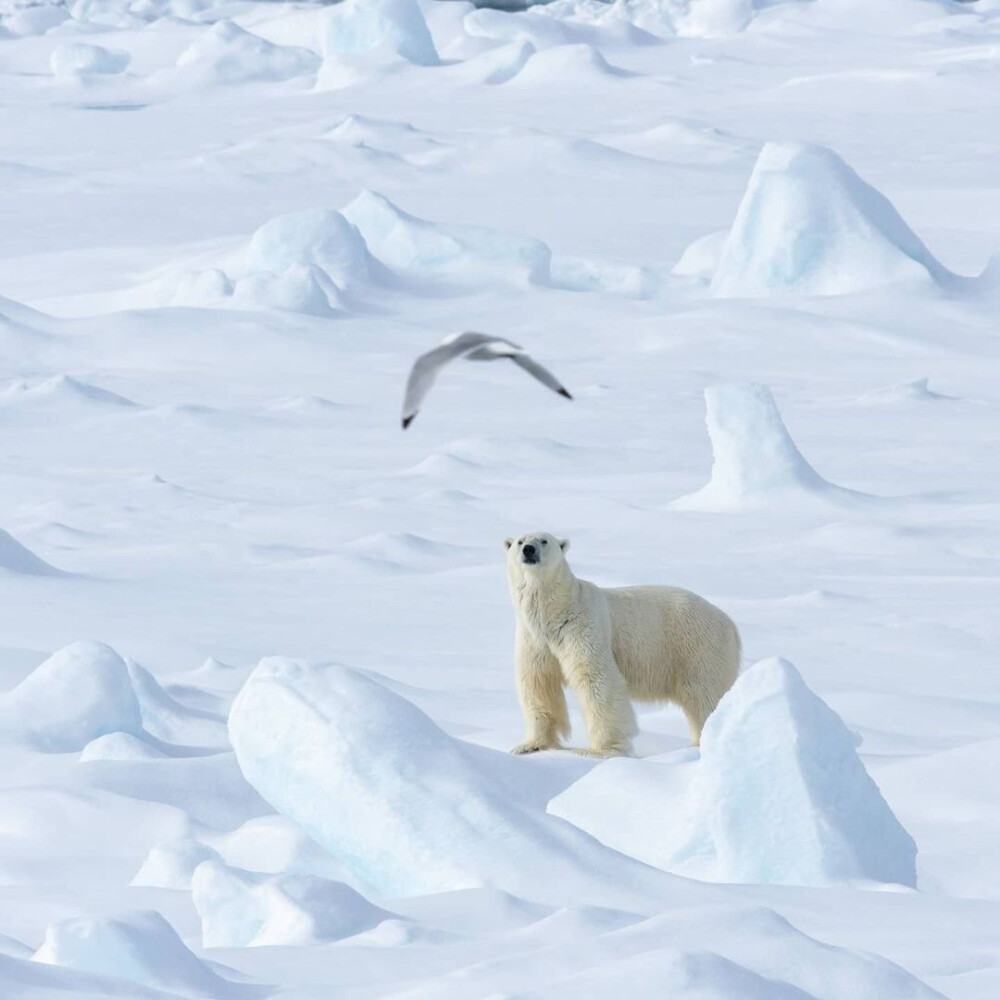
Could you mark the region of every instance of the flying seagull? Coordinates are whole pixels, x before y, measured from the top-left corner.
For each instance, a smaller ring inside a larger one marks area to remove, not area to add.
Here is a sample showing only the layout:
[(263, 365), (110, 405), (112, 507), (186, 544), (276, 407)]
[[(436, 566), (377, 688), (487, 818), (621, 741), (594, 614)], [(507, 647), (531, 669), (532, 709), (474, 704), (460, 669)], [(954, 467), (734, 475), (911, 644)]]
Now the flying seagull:
[(474, 332), (466, 332), (447, 336), (439, 346), (417, 358), (407, 381), (402, 416), (402, 426), (405, 430), (415, 417), (424, 399), (434, 383), (439, 372), (448, 363), (459, 358), (471, 361), (490, 361), (502, 358), (508, 358), (548, 387), (568, 399), (572, 399), (571, 395), (549, 371), (529, 356), (520, 346), (502, 338)]

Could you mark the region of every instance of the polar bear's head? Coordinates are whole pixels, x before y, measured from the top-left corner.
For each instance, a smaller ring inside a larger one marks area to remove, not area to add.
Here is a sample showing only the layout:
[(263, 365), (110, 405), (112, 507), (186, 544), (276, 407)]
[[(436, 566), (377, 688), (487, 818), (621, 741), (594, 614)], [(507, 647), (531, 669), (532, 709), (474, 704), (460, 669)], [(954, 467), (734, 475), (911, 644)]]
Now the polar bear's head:
[(570, 545), (568, 539), (559, 539), (547, 532), (529, 532), (516, 538), (507, 538), (504, 543), (506, 548), (508, 569), (513, 571), (544, 574), (565, 565), (565, 553)]

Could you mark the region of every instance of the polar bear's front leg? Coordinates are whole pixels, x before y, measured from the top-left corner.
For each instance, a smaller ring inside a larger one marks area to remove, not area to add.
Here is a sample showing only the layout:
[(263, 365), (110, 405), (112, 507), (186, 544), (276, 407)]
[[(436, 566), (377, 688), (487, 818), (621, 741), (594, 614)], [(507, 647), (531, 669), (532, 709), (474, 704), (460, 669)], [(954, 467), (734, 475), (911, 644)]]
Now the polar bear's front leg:
[(627, 685), (609, 648), (599, 647), (591, 650), (575, 651), (563, 665), (567, 679), (579, 698), (588, 734), (589, 748), (574, 751), (587, 756), (608, 757), (633, 755), (631, 739), (638, 730), (634, 712), (628, 693)]
[(542, 645), (521, 629), (518, 629), (515, 651), (516, 679), (519, 698), (526, 725), (526, 740), (512, 749), (513, 754), (523, 754), (561, 747), (560, 736), (569, 736), (570, 725), (559, 663), (546, 646)]

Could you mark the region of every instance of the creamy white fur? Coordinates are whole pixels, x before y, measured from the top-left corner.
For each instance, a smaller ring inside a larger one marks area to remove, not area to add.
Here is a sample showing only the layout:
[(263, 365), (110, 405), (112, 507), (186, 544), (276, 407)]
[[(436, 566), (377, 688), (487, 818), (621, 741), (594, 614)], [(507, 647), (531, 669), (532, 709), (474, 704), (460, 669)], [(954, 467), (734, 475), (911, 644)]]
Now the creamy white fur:
[[(515, 655), (517, 687), (526, 724), (526, 740), (513, 749), (514, 754), (559, 747), (570, 730), (563, 686), (569, 686), (579, 698), (588, 731), (589, 749), (581, 752), (601, 756), (630, 755), (637, 727), (631, 702), (674, 702), (684, 710), (695, 746), (699, 741), (703, 724), (738, 675), (741, 643), (736, 626), (726, 614), (698, 595), (679, 588), (664, 586), (602, 588), (574, 576), (565, 558), (568, 542), (541, 531), (506, 540), (508, 580), (517, 616)], [(538, 562), (526, 562), (525, 546), (534, 547)]]

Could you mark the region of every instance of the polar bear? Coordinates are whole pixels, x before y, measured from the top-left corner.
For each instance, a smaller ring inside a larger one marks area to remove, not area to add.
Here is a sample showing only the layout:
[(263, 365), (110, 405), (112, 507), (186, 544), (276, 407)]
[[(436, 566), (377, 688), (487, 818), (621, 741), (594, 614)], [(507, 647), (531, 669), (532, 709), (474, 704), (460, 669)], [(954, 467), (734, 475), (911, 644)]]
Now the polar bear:
[(534, 532), (506, 540), (508, 581), (517, 616), (515, 654), (517, 688), (526, 724), (526, 739), (511, 751), (520, 754), (561, 747), (560, 737), (568, 737), (570, 728), (563, 686), (572, 688), (580, 700), (589, 737), (589, 749), (575, 751), (592, 756), (608, 757), (632, 754), (631, 738), (638, 732), (631, 699), (642, 702), (673, 701), (683, 709), (696, 746), (706, 719), (737, 678), (742, 644), (736, 626), (724, 612), (692, 592), (669, 586), (602, 588), (574, 576), (565, 558), (569, 543), (544, 532)]

